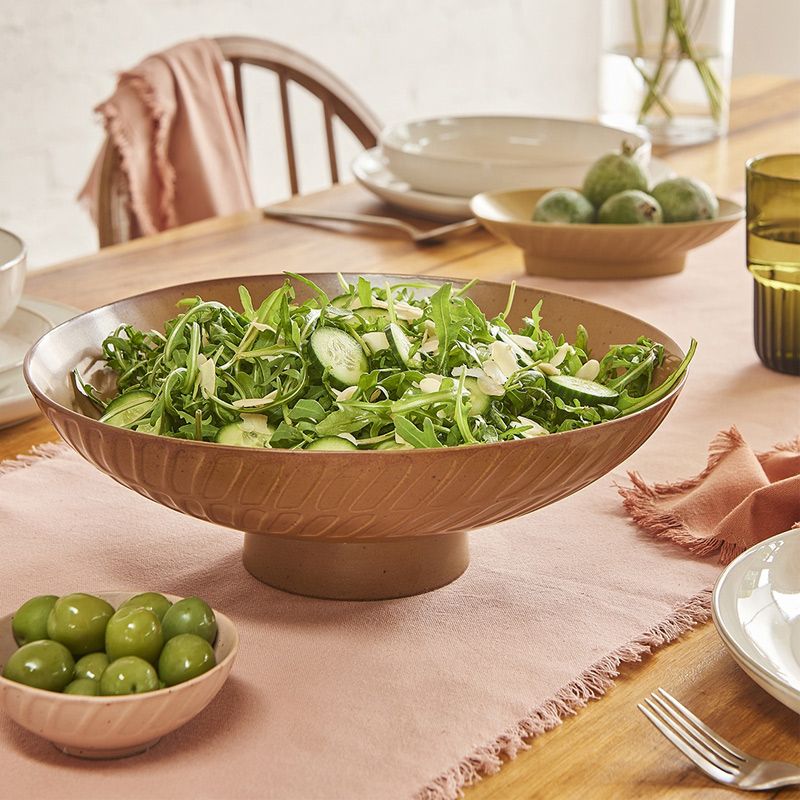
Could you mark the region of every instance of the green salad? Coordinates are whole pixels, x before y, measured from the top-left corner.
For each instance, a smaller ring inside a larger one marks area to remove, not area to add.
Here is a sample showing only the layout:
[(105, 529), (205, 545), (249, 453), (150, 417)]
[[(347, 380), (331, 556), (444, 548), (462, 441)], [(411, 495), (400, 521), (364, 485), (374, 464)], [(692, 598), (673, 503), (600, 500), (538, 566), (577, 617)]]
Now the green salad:
[[(75, 372), (76, 389), (99, 410), (102, 422), (152, 434), (250, 447), (316, 450), (356, 450), (432, 448), (521, 439), (587, 427), (638, 411), (662, 398), (680, 381), (697, 347), (693, 339), (687, 356), (661, 385), (653, 386), (654, 371), (664, 360), (664, 346), (645, 337), (592, 356), (588, 332), (580, 325), (571, 342), (563, 334), (555, 337), (542, 326), (542, 302), (537, 303), (516, 332), (506, 321), (514, 299), (513, 283), (504, 312), (489, 319), (467, 294), (474, 282), (457, 289), (450, 283), (404, 282), (378, 286), (361, 277), (352, 285), (340, 275), (341, 293), (332, 299), (308, 278), (288, 272), (285, 283), (256, 305), (244, 285), (239, 288), (242, 311), (198, 297), (180, 301), (180, 314), (166, 323), (164, 332), (122, 325), (102, 342), (105, 363), (116, 375), (119, 395), (107, 403)], [(300, 304), (295, 296), (295, 281), (310, 287), (313, 296)]]

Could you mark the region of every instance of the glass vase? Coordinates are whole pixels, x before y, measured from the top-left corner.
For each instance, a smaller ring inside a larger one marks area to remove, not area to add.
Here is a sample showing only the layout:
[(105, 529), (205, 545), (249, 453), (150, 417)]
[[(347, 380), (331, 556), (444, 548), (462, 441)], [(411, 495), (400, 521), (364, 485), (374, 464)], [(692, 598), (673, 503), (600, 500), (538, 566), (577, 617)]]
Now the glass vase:
[(725, 134), (728, 126), (731, 61), (733, 41), (734, 0), (603, 0), (602, 47), (599, 90), (600, 115), (604, 122), (622, 127), (643, 126), (648, 130), (653, 143), (667, 145), (690, 145), (710, 140)]

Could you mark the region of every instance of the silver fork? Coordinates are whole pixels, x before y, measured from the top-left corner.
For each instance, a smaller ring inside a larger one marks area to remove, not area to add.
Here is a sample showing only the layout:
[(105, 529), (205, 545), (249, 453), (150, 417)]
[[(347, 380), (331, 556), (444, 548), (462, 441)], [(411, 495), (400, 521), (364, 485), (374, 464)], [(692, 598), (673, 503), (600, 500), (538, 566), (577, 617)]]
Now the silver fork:
[(294, 210), (269, 206), (262, 209), (265, 216), (283, 219), (303, 221), (327, 221), (344, 222), (388, 228), (406, 235), (416, 244), (434, 244), (457, 235), (468, 233), (479, 228), (480, 224), (476, 219), (472, 218), (438, 227), (430, 230), (422, 230), (410, 224), (391, 217), (378, 216), (329, 211), (323, 212)]
[(661, 733), (702, 771), (717, 782), (750, 791), (769, 790), (792, 785), (800, 785), (800, 766), (784, 762), (762, 760), (746, 753), (720, 736), (661, 687), (637, 706)]

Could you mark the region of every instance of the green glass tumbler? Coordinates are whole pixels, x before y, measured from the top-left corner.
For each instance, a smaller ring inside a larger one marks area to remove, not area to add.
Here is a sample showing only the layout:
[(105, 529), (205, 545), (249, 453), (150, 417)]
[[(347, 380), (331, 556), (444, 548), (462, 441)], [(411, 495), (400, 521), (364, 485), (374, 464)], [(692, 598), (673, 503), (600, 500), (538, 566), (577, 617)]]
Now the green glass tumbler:
[(747, 265), (754, 279), (754, 343), (758, 356), (767, 367), (785, 373), (800, 375), (800, 153), (754, 157), (746, 163), (747, 206)]

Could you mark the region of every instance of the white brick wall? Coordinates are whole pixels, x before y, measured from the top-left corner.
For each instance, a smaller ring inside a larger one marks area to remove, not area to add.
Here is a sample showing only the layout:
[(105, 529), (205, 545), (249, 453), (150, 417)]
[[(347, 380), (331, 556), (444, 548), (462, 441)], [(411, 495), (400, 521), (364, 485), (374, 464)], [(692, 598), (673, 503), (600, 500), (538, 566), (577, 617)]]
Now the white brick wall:
[[(31, 265), (38, 266), (84, 253), (97, 247), (93, 226), (74, 200), (103, 135), (90, 109), (113, 90), (115, 72), (135, 63), (146, 54), (191, 36), (239, 33), (274, 38), (315, 56), (347, 81), (386, 122), (414, 116), (447, 112), (506, 112), (572, 116), (592, 115), (595, 110), (599, 0), (289, 0), (0, 0), (0, 226), (13, 229), (29, 242)], [(800, 3), (795, 0), (738, 0), (736, 72), (779, 71), (800, 73), (800, 56), (791, 43), (800, 23)], [(277, 123), (269, 123), (273, 90), (265, 76), (249, 88), (257, 136), (250, 135), (259, 201), (265, 202), (288, 194)], [(322, 134), (317, 115), (298, 98), (302, 118), (297, 132), (302, 161), (303, 188), (309, 190), (326, 184), (326, 171), (322, 151), (313, 147)], [(767, 34), (777, 36), (767, 54), (757, 49)]]

